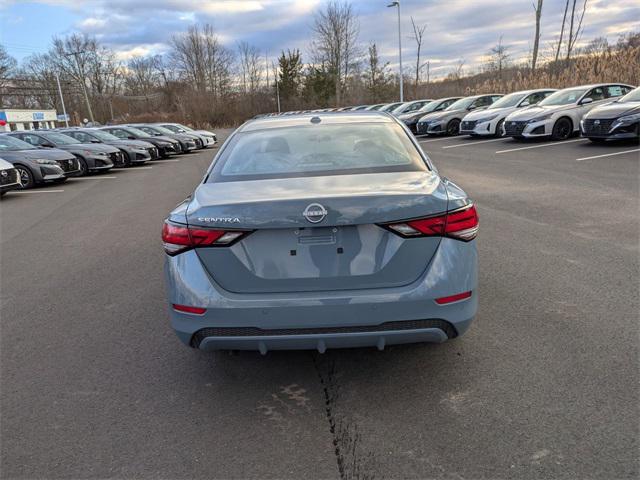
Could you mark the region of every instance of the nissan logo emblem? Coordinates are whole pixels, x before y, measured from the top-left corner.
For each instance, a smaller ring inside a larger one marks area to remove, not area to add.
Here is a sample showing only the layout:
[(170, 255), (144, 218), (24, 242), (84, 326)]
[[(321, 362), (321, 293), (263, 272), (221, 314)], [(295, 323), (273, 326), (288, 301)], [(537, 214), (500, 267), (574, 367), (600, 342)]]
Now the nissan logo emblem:
[(312, 203), (307, 206), (304, 211), (303, 215), (309, 222), (314, 223), (318, 223), (322, 221), (326, 217), (328, 213), (326, 209), (320, 204), (316, 203)]
[(595, 120), (594, 123), (594, 125), (598, 125), (600, 124), (600, 120)]

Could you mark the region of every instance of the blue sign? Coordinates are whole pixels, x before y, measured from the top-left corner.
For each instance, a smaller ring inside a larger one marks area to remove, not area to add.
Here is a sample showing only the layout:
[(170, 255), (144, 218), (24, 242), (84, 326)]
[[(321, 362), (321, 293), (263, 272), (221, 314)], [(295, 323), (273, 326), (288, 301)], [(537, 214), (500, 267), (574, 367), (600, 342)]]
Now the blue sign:
[(68, 121), (70, 120), (70, 116), (67, 114), (58, 114), (57, 117), (57, 121), (60, 122)]
[(43, 112), (34, 112), (32, 115), (34, 121), (42, 121), (46, 118), (45, 117)]

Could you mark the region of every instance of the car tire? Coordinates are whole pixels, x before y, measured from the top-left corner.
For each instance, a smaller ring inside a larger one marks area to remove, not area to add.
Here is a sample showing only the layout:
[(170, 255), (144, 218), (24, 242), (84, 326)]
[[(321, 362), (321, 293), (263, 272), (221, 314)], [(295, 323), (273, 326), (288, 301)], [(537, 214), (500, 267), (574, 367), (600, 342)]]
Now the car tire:
[(446, 134), (452, 136), (459, 135), (460, 125), (460, 120), (458, 119), (452, 119), (447, 125), (446, 130)]
[(504, 119), (501, 119), (496, 126), (494, 137), (501, 138), (506, 136), (506, 135), (503, 128), (504, 126)]
[(30, 170), (26, 167), (21, 165), (15, 165), (15, 167), (18, 172), (19, 177), (22, 185), (19, 189), (26, 189), (33, 188), (35, 185), (34, 177)]
[(80, 170), (80, 175), (78, 176), (86, 176), (89, 174), (89, 170), (86, 161), (81, 157), (77, 157), (79, 162)]
[(562, 117), (556, 121), (553, 127), (551, 138), (553, 140), (565, 140), (569, 138), (573, 132), (573, 125), (570, 119), (565, 117)]
[(606, 139), (602, 138), (594, 138), (590, 137), (589, 140), (594, 143), (601, 144), (606, 142)]

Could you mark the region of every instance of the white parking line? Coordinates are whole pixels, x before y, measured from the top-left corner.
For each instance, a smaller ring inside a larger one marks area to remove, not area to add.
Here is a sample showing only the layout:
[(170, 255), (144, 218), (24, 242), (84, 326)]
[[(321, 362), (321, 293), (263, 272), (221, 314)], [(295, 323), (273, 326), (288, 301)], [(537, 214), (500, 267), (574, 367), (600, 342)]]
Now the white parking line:
[(639, 149), (628, 150), (606, 154), (580, 158), (576, 159), (576, 161), (581, 161), (599, 158), (611, 156), (620, 155), (629, 153), (638, 152), (640, 151), (640, 147)]
[(471, 146), (484, 143), (488, 143), (493, 142), (506, 140), (503, 138), (494, 138), (496, 139), (484, 140), (480, 141), (476, 140), (470, 140), (466, 143), (447, 146), (441, 147), (444, 149), (454, 148), (467, 146)]
[(111, 179), (115, 179), (119, 177), (113, 176), (104, 176), (100, 175), (102, 176), (82, 177), (73, 177), (71, 178), (72, 182), (84, 180), (94, 180)]
[(133, 172), (139, 170), (146, 170), (154, 168), (151, 166), (142, 166), (140, 167), (134, 167), (126, 169), (127, 172)]
[(456, 136), (451, 136), (449, 137), (443, 137), (435, 139), (429, 140), (418, 140), (419, 143), (428, 143), (446, 140), (452, 140), (456, 139)]
[(158, 165), (164, 163), (174, 163), (181, 162), (181, 160), (179, 159), (164, 159), (159, 161)]
[(580, 138), (578, 139), (565, 141), (549, 143), (542, 144), (516, 148), (498, 151), (494, 152), (497, 154), (505, 153), (530, 149), (547, 147), (550, 146), (560, 146), (565, 144), (583, 141), (589, 140), (585, 138)]
[(61, 193), (65, 191), (63, 190), (54, 190), (48, 189), (50, 190), (18, 190), (12, 191), (9, 193), (14, 194), (28, 194), (47, 193)]

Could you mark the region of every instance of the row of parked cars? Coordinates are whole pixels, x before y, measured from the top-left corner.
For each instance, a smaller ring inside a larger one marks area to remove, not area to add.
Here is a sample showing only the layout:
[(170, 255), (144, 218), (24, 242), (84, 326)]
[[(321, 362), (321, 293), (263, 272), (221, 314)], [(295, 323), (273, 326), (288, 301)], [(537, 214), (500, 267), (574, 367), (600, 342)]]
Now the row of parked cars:
[(124, 168), (143, 164), (149, 161), (167, 157), (213, 146), (217, 143), (216, 134), (206, 130), (194, 130), (189, 127), (176, 123), (114, 125), (97, 128), (62, 128), (46, 130), (35, 130), (17, 131), (0, 134), (0, 157), (3, 161), (0, 165), (0, 192), (3, 194), (12, 189), (24, 189), (47, 183), (60, 183), (70, 177), (108, 171), (114, 168)]
[(540, 138), (549, 137), (555, 140), (563, 140), (579, 132), (594, 142), (602, 142), (608, 139), (639, 138), (640, 89), (622, 83), (604, 83), (578, 86), (559, 90), (549, 88), (520, 91), (509, 94), (486, 94), (463, 97), (452, 97), (437, 99), (424, 99), (401, 103), (352, 106), (335, 109), (325, 109), (321, 111), (376, 111), (385, 112), (400, 118), (415, 135), (465, 135), (481, 137), (492, 136), (508, 136), (518, 139)]

